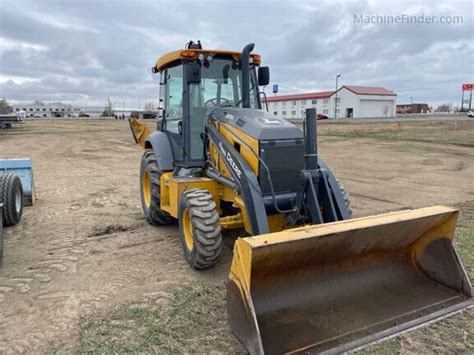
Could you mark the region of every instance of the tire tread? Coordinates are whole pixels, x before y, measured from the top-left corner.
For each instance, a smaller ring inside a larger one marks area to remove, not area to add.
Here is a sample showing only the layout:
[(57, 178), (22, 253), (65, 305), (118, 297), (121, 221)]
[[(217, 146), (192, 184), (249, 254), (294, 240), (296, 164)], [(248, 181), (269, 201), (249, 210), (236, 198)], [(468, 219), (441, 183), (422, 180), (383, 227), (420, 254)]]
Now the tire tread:
[(195, 252), (189, 252), (185, 244), (181, 221), (180, 222), (180, 232), (181, 240), (186, 257), (190, 265), (197, 269), (206, 269), (214, 266), (220, 257), (222, 249), (222, 239), (219, 215), (214, 201), (211, 195), (207, 190), (199, 189), (190, 189), (183, 193), (180, 205), (180, 217), (182, 220), (182, 213), (186, 207), (190, 215), (193, 231), (194, 248)]
[[(2, 211), (3, 222), (3, 226), (7, 227), (15, 225), (20, 221), (22, 215), (23, 207), (23, 191), (20, 178), (16, 175), (8, 173), (0, 175), (0, 202), (3, 202), (4, 204)], [(22, 203), (19, 214), (16, 210), (16, 189), (20, 189), (20, 192), (22, 200)]]
[[(160, 209), (160, 195), (161, 183), (160, 181), (162, 172), (160, 170), (154, 153), (152, 150), (148, 150), (143, 154), (142, 161), (142, 165), (141, 169), (147, 169), (150, 180), (152, 192), (151, 201), (150, 207), (147, 210), (144, 206), (143, 208), (145, 216), (148, 222), (153, 225), (166, 225), (177, 221), (166, 212)], [(143, 200), (142, 203), (143, 206)]]

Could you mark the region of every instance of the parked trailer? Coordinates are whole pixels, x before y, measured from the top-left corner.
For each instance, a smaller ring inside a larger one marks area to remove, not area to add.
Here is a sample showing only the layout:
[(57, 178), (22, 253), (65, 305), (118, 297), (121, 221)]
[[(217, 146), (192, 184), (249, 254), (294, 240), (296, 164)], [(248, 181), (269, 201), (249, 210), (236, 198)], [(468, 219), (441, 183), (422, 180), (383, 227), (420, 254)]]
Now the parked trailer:
[(3, 203), (4, 202), (0, 201), (0, 265), (1, 265), (3, 257), (3, 220), (2, 216), (3, 212)]
[(14, 122), (15, 123), (19, 123), (23, 121), (22, 117), (18, 115), (12, 114), (0, 114), (0, 126), (3, 130), (4, 129), (12, 128)]
[(8, 227), (16, 225), (20, 222), (23, 212), (23, 207), (27, 205), (33, 205), (36, 196), (33, 177), (32, 166), (32, 158), (21, 158), (17, 159), (0, 159), (0, 265), (3, 257), (3, 227)]
[(31, 158), (16, 158), (14, 159), (0, 159), (0, 177), (4, 174), (12, 174), (18, 176), (21, 182), (23, 189), (23, 198), (25, 206), (32, 206), (34, 203), (36, 198), (36, 194), (33, 175), (32, 160)]
[(8, 227), (16, 225), (20, 222), (23, 211), (23, 187), (20, 178), (16, 175), (5, 173), (0, 176), (0, 265), (3, 258), (3, 227)]

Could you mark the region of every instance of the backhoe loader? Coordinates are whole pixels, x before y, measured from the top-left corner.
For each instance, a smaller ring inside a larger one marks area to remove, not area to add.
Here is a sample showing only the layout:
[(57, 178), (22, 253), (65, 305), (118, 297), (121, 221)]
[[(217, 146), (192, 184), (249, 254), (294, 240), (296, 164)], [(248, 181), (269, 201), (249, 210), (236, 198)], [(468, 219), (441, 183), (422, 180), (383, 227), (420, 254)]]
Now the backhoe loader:
[(151, 71), (160, 74), (160, 116), (153, 132), (142, 120), (130, 119), (130, 125), (135, 141), (144, 148), (140, 172), (141, 199), (144, 213), (149, 223), (159, 226), (177, 221), (184, 256), (192, 268), (201, 269), (212, 267), (219, 259), (222, 247), (222, 231), (240, 228), (242, 236), (235, 242), (227, 289), (227, 310), (232, 331), (252, 354), (297, 352), (320, 353), (337, 353), (356, 348), (442, 318), (473, 305), (471, 286), (452, 243), (458, 212), (454, 207), (438, 206), (352, 219), (348, 194), (317, 153), (316, 109), (307, 109), (303, 131), (286, 120), (268, 113), (264, 108), (264, 93), (258, 88), (269, 84), (269, 68), (261, 65), (261, 56), (252, 52), (254, 44), (246, 45), (241, 52), (205, 49), (191, 40), (184, 49), (171, 52), (159, 58)]

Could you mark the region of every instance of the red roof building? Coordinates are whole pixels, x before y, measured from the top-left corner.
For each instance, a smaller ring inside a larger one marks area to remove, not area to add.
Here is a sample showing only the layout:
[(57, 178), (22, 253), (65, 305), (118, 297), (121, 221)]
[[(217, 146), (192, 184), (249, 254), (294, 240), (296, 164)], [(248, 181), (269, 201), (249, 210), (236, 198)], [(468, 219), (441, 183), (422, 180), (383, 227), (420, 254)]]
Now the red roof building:
[(389, 90), (382, 87), (375, 87), (357, 86), (347, 85), (343, 86), (338, 90), (343, 90), (341, 89), (345, 88), (354, 93), (358, 95), (368, 95), (387, 96), (397, 96), (394, 92)]
[[(370, 87), (364, 86), (344, 85), (336, 91), (327, 91), (288, 95), (268, 96), (266, 100), (268, 104), (270, 112), (288, 119), (292, 119), (299, 120), (303, 118), (305, 109), (312, 107), (316, 108), (317, 112), (332, 118), (350, 118), (355, 117), (359, 118), (378, 117), (395, 117), (396, 94), (392, 91), (382, 87)], [(335, 107), (336, 99), (337, 95), (337, 107)]]
[(268, 102), (281, 101), (300, 100), (304, 100), (319, 99), (328, 98), (335, 92), (333, 91), (325, 91), (323, 92), (306, 93), (302, 94), (283, 95), (273, 96), (268, 96), (267, 99)]

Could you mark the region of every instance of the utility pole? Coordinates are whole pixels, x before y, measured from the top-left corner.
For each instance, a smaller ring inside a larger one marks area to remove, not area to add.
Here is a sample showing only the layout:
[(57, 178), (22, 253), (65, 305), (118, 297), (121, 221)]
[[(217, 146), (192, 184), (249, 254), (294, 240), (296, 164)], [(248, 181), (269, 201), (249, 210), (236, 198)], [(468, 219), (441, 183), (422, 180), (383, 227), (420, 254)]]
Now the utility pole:
[(337, 100), (338, 96), (337, 98), (338, 93), (337, 95), (338, 89), (338, 78), (341, 77), (341, 74), (338, 74), (336, 77), (336, 84), (335, 99), (334, 116), (335, 119), (337, 119), (337, 102), (338, 104)]
[(469, 107), (469, 111), (471, 111), (472, 107), (471, 109), (472, 101), (472, 93), (473, 89), (471, 86), (470, 94)]
[(111, 101), (110, 100), (110, 95), (108, 98), (108, 117), (111, 117), (112, 105)]

